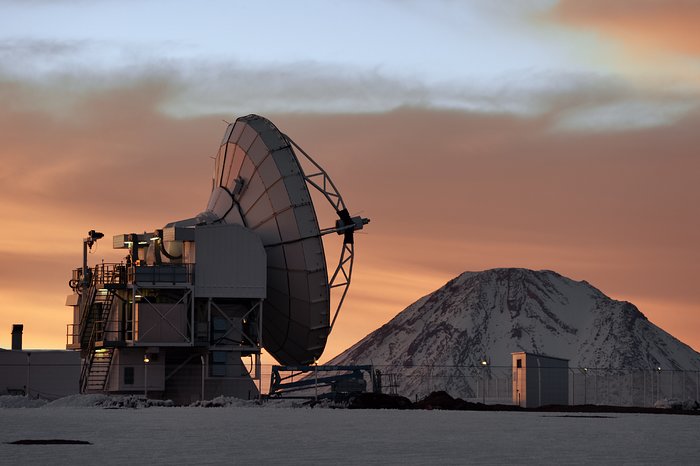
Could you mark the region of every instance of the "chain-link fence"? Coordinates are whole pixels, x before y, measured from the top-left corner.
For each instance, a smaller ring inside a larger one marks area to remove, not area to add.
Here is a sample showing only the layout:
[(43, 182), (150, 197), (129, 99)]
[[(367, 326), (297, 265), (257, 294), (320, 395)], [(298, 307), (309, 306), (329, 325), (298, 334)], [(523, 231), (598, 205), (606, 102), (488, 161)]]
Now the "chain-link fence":
[[(582, 368), (568, 368), (568, 401), (570, 405), (602, 405), (652, 407), (660, 400), (700, 401), (700, 371), (658, 369), (640, 370), (634, 369)], [(421, 399), (435, 391), (443, 391), (467, 401), (491, 404), (513, 404), (516, 381), (512, 367), (486, 365), (474, 366), (419, 365), (402, 366), (373, 365), (372, 376), (364, 372), (367, 389), (371, 391), (378, 377), (382, 392), (405, 396), (414, 401)], [(135, 367), (113, 364), (110, 373), (119, 373), (129, 390), (135, 393), (151, 392), (151, 396), (158, 396), (166, 385), (172, 385), (174, 381), (184, 390), (189, 390), (193, 399), (209, 398), (218, 390), (224, 390), (234, 385), (240, 386), (240, 397), (256, 398), (259, 387), (264, 395), (269, 392), (272, 365), (260, 365), (260, 378), (252, 381), (249, 374), (254, 374), (255, 368), (252, 364), (220, 365), (207, 362), (203, 365), (198, 358), (186, 365), (174, 366), (152, 364), (148, 369), (142, 364)], [(80, 363), (43, 364), (33, 355), (31, 360), (25, 357), (16, 361), (0, 362), (0, 394), (27, 394), (51, 399), (70, 392), (77, 393)], [(292, 382), (316, 376), (312, 372), (294, 374), (288, 379)], [(328, 391), (328, 386), (319, 392), (312, 386), (300, 395), (310, 396)], [(543, 367), (542, 381), (548, 376)], [(207, 389), (201, 388), (203, 379)]]
[(601, 404), (621, 406), (631, 406), (652, 407), (659, 400), (692, 400), (699, 401), (700, 377), (700, 371), (666, 370), (659, 369), (647, 370), (631, 370), (627, 371), (595, 368), (571, 368), (569, 391), (570, 404)]
[[(695, 400), (700, 402), (700, 371), (668, 370), (662, 369), (636, 370), (568, 367), (568, 398), (570, 406), (588, 404), (645, 407), (652, 407), (660, 400)], [(512, 366), (453, 366), (428, 365), (424, 366), (374, 366), (393, 382), (388, 387), (385, 383), (385, 391), (407, 396), (413, 400), (419, 399), (434, 391), (443, 390), (451, 395), (468, 401), (492, 404), (513, 404), (515, 382)], [(547, 369), (542, 368), (542, 380), (547, 379)]]

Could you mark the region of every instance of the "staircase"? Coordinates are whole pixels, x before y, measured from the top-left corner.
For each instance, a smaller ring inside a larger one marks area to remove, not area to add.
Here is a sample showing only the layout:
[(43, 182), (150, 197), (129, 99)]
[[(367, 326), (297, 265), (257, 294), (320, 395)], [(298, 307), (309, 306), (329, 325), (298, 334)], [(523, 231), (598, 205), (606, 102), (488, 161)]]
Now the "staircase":
[(84, 367), (89, 368), (86, 372), (84, 380), (81, 373), (81, 393), (103, 392), (110, 373), (111, 365), (114, 352), (114, 348), (101, 348), (92, 352), (89, 363)]
[(85, 361), (81, 371), (80, 382), (81, 393), (96, 392), (104, 391), (109, 374), (114, 353), (114, 349), (110, 347), (104, 347), (105, 337), (105, 332), (108, 326), (115, 295), (114, 290), (122, 282), (116, 268), (95, 267), (95, 279), (86, 292), (80, 327), (80, 341)]
[(84, 333), (89, 336), (87, 344), (82, 347), (86, 349), (86, 357), (80, 380), (82, 393), (103, 391), (108, 377), (114, 351), (112, 347), (103, 347), (104, 342), (105, 328), (109, 318), (115, 294), (111, 290), (104, 293), (98, 291), (86, 321), (86, 327), (93, 330)]
[(88, 301), (86, 313), (84, 314), (83, 325), (81, 325), (81, 348), (89, 348), (89, 342), (92, 337), (92, 332), (96, 332), (96, 342), (99, 347), (104, 338), (104, 330), (107, 323), (114, 299), (114, 293), (110, 290), (103, 289), (97, 290), (91, 287), (93, 297), (92, 302)]

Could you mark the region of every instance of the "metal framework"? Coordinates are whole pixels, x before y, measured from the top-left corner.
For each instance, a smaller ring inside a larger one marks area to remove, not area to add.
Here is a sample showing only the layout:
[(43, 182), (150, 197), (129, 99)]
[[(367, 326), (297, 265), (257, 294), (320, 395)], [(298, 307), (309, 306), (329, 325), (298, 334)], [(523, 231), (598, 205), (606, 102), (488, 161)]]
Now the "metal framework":
[(340, 288), (340, 297), (330, 323), (330, 332), (332, 330), (343, 304), (351, 283), (354, 259), (354, 231), (362, 229), (365, 224), (369, 223), (370, 219), (359, 217), (351, 217), (340, 193), (325, 169), (319, 164), (305, 151), (287, 135), (282, 134), (286, 141), (300, 152), (308, 162), (312, 164), (317, 171), (310, 174), (304, 174), (305, 181), (321, 193), (335, 210), (339, 217), (335, 227), (324, 229), (319, 232), (321, 236), (332, 233), (336, 233), (344, 236), (343, 245), (338, 263), (329, 281), (329, 289)]
[[(240, 319), (242, 322), (257, 314), (256, 320), (257, 324), (257, 339), (253, 336), (247, 334), (244, 330), (240, 329), (240, 336), (247, 341), (247, 345), (238, 345), (239, 350), (243, 352), (248, 351), (258, 351), (262, 346), (262, 327), (263, 299), (258, 299), (252, 306)], [(235, 323), (216, 303), (214, 299), (209, 298), (207, 302), (208, 321), (212, 322), (212, 309), (219, 315), (228, 321), (231, 325), (227, 331), (218, 337), (214, 343), (209, 346), (213, 349), (217, 349), (222, 346), (224, 347), (228, 346), (220, 344), (228, 339), (226, 338), (237, 328)], [(207, 338), (211, 341), (211, 335)]]
[[(151, 285), (147, 287), (142, 287), (136, 284), (130, 284), (132, 303), (138, 303), (153, 310), (158, 317), (157, 321), (142, 332), (139, 326), (138, 335), (134, 340), (134, 346), (181, 346), (183, 343), (192, 346), (194, 343), (194, 302), (193, 287), (190, 285), (180, 285), (176, 287), (167, 286), (167, 288), (182, 290), (182, 295), (175, 303), (167, 303), (171, 306), (163, 313), (149, 300), (147, 295), (139, 295), (140, 289), (152, 289), (165, 288)], [(153, 329), (157, 328), (161, 322), (165, 323), (181, 337), (184, 341), (180, 342), (165, 343), (159, 342), (156, 344), (147, 341), (143, 342), (136, 342), (147, 336)], [(182, 304), (187, 307), (190, 315), (190, 320), (187, 326), (189, 335), (183, 334), (168, 318), (168, 314)], [(134, 329), (139, 321), (133, 321)], [(137, 301), (137, 296), (140, 296), (140, 301)], [(132, 316), (132, 320), (136, 316)]]

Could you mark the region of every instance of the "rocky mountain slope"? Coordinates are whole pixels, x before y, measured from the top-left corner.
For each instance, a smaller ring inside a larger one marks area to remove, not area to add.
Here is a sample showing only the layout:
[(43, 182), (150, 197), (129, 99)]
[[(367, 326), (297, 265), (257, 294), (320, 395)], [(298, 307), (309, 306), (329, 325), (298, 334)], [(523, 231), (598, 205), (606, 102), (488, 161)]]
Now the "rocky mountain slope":
[[(509, 374), (512, 352), (525, 351), (568, 359), (571, 368), (591, 368), (599, 373), (626, 372), (645, 370), (652, 371), (659, 367), (666, 371), (700, 371), (700, 354), (650, 322), (632, 303), (612, 300), (585, 281), (577, 282), (551, 271), (535, 271), (523, 269), (494, 269), (481, 272), (465, 272), (434, 292), (418, 300), (387, 323), (332, 360), (329, 364), (374, 364), (386, 374), (398, 374), (399, 392), (410, 397), (424, 395), (434, 389), (445, 389), (451, 393), (464, 396), (479, 396), (478, 382), (484, 379), (484, 370), (491, 376), (504, 378), (494, 389), (501, 399), (509, 396)], [(481, 366), (481, 360), (487, 360), (488, 366)]]

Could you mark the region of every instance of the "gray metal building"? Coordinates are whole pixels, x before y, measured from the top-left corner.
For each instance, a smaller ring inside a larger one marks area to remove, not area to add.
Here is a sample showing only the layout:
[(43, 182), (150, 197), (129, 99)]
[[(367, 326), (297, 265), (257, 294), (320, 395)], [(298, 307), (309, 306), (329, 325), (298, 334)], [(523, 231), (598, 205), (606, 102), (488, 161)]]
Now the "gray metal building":
[(54, 399), (79, 393), (80, 355), (74, 351), (54, 350), (26, 350), (22, 348), (22, 337), (23, 327), (20, 323), (13, 326), (11, 350), (0, 349), (0, 395), (26, 395), (30, 397), (38, 397), (46, 399)]
[(512, 357), (512, 388), (513, 404), (523, 407), (532, 408), (548, 405), (568, 405), (568, 360), (544, 355), (524, 352), (513, 352)]
[[(181, 403), (222, 395), (257, 399), (258, 389), (253, 381), (259, 380), (259, 366), (262, 302), (266, 295), (266, 255), (259, 237), (241, 226), (220, 224), (191, 227), (170, 226), (157, 233), (120, 235), (113, 237), (114, 248), (126, 248), (134, 259), (132, 264), (101, 264), (90, 271), (90, 286), (68, 296), (67, 304), (74, 308), (74, 323), (69, 325), (67, 349), (81, 349), (83, 360), (80, 391), (84, 392), (147, 393), (152, 396), (169, 398)], [(148, 247), (161, 241), (179, 242), (183, 261), (157, 264), (144, 260)], [(252, 355), (252, 368), (246, 368), (242, 359)], [(81, 280), (82, 269), (76, 269), (74, 281)], [(199, 244), (196, 263), (193, 257), (195, 244)]]

